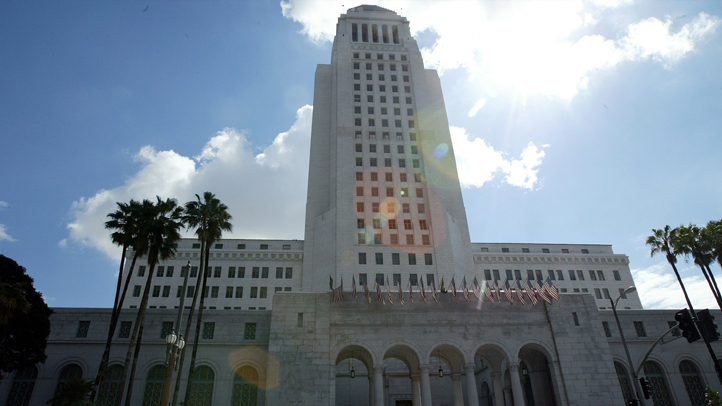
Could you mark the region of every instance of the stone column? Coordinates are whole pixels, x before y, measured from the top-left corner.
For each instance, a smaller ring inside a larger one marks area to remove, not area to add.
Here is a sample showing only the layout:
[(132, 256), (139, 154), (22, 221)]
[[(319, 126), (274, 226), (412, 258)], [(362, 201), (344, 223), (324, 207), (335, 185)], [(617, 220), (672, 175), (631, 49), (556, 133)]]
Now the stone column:
[(519, 375), (519, 363), (511, 363), (508, 365), (510, 374), (514, 404), (516, 406), (525, 406), (525, 404), (522, 387)]
[(478, 399), (479, 395), (477, 389), (475, 375), (475, 363), (466, 363), (465, 366), (465, 372), (467, 380), (467, 394), (469, 402), (469, 406), (479, 406)]
[(419, 381), (419, 374), (410, 374), (411, 381), (412, 397), (412, 406), (422, 406), (421, 397), (421, 393)]
[(492, 372), (490, 375), (492, 379), (492, 384), (495, 401), (495, 406), (505, 406), (504, 399), (504, 393), (503, 388), (501, 382), (501, 372)]
[(374, 366), (374, 400), (375, 398), (374, 406), (385, 406), (384, 399), (384, 393), (383, 370), (383, 366)]
[(420, 365), (420, 385), (422, 401), (422, 406), (432, 406), (432, 400), (430, 387), (429, 370), (429, 365)]
[(510, 406), (514, 405), (512, 395), (510, 386), (503, 389), (504, 397), (504, 404)]
[(464, 406), (462, 386), (460, 381), (461, 375), (457, 373), (451, 373), (451, 377), (453, 385), (454, 403), (455, 406)]
[(375, 406), (374, 403), (374, 384), (373, 373), (373, 369), (369, 370), (368, 378), (369, 382), (369, 406)]

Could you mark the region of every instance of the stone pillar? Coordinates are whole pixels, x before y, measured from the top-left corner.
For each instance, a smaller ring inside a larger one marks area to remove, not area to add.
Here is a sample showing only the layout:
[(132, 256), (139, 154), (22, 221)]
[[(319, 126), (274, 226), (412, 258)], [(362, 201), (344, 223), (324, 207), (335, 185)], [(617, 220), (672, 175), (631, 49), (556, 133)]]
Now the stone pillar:
[(476, 384), (475, 373), (475, 363), (466, 363), (465, 366), (465, 372), (467, 380), (467, 394), (469, 402), (469, 406), (479, 406), (478, 399), (479, 396)]
[(455, 406), (464, 406), (463, 393), (460, 379), (461, 375), (457, 373), (451, 373), (451, 377), (453, 385), (454, 403)]
[(429, 365), (420, 365), (420, 385), (422, 401), (422, 406), (432, 406), (432, 400), (430, 387), (429, 370)]
[(374, 400), (375, 398), (374, 406), (385, 406), (384, 397), (383, 367), (384, 366), (374, 366)]
[(370, 369), (369, 372), (368, 376), (369, 384), (369, 406), (375, 406), (374, 403), (374, 384), (373, 373), (373, 369)]
[(525, 406), (525, 404), (522, 387), (519, 375), (519, 363), (511, 363), (508, 365), (510, 374), (514, 404), (516, 406)]
[(492, 379), (492, 384), (495, 401), (495, 406), (505, 406), (504, 399), (504, 393), (503, 388), (501, 382), (501, 372), (492, 372), (490, 375)]
[(504, 397), (504, 404), (508, 406), (512, 406), (514, 405), (510, 386), (503, 389)]
[(419, 374), (410, 374), (411, 381), (412, 399), (412, 406), (422, 406), (421, 397), (421, 393), (419, 379)]

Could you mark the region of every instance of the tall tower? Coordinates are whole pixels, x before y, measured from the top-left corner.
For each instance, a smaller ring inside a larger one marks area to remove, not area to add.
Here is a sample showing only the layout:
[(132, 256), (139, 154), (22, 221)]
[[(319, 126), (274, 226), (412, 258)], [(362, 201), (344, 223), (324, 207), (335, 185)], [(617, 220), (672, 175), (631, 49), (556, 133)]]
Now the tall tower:
[(330, 65), (318, 65), (316, 72), (305, 234), (303, 290), (307, 292), (327, 292), (329, 275), (338, 283), (342, 278), (348, 291), (353, 275), (358, 285), (368, 283), (372, 290), (375, 282), (407, 285), (434, 282), (438, 288), (442, 275), (447, 283), (454, 274), (458, 280), (473, 270), (470, 239), (440, 82), (436, 71), (425, 69), (416, 41), (411, 37), (408, 21), (394, 12), (377, 6), (363, 5), (349, 10), (339, 17)]

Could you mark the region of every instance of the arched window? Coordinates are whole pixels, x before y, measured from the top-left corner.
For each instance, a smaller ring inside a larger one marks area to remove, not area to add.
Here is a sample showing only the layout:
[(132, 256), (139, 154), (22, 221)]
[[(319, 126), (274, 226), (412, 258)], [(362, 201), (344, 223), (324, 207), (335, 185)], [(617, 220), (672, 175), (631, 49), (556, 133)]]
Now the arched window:
[(166, 370), (166, 365), (157, 365), (150, 369), (147, 376), (146, 384), (142, 406), (160, 406), (161, 402)]
[(682, 360), (679, 365), (679, 369), (688, 395), (691, 403), (694, 406), (701, 406), (706, 405), (705, 396), (705, 388), (702, 382), (699, 372), (693, 363), (687, 360)]
[(389, 42), (389, 38), (388, 27), (387, 25), (383, 25), (382, 28), (382, 35), (383, 43), (388, 44)]
[(354, 23), (352, 25), (352, 42), (358, 42), (358, 24)]
[(124, 366), (116, 364), (111, 366), (106, 370), (104, 378), (99, 390), (98, 397), (98, 406), (114, 406), (117, 400), (121, 395), (120, 380)]
[(626, 401), (632, 398), (634, 398), (630, 380), (626, 368), (622, 364), (618, 362), (614, 362), (615, 367), (620, 386), (625, 400)]
[(38, 372), (37, 367), (33, 366), (16, 372), (12, 385), (10, 393), (7, 399), (6, 406), (28, 406), (31, 398)]
[(74, 378), (82, 378), (83, 373), (82, 369), (79, 365), (75, 364), (69, 364), (62, 369), (56, 385), (55, 393), (57, 393), (60, 387), (64, 384), (70, 380)]
[(259, 374), (253, 367), (245, 366), (237, 370), (234, 376), (232, 399), (232, 406), (257, 406)]
[(378, 28), (377, 24), (373, 24), (372, 27), (372, 37), (373, 43), (378, 43), (379, 41), (379, 37)]
[(399, 43), (398, 27), (394, 25), (392, 28), (393, 43), (395, 44), (399, 44), (400, 42)]
[(214, 373), (212, 369), (206, 366), (199, 366), (194, 369), (193, 376), (193, 381), (189, 390), (189, 403), (195, 406), (212, 406), (212, 400), (214, 381)]
[(651, 361), (647, 361), (644, 365), (644, 373), (647, 379), (650, 381), (652, 389), (652, 398), (654, 406), (673, 406), (673, 404), (662, 368), (655, 362)]
[(362, 38), (362, 42), (368, 42), (368, 25), (366, 24), (362, 24), (361, 30)]

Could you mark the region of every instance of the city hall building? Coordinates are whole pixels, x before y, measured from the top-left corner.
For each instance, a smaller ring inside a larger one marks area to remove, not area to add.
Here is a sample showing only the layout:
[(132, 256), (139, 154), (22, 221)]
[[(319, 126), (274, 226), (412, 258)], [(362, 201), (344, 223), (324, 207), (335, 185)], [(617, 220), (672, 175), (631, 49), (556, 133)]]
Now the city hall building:
[[(410, 36), (409, 21), (390, 10), (364, 4), (339, 17), (330, 64), (318, 66), (316, 73), (305, 230), (305, 240), (221, 240), (212, 246), (202, 328), (193, 385), (193, 405), (510, 406), (621, 405), (635, 393), (630, 371), (638, 369), (649, 347), (674, 324), (674, 310), (643, 310), (637, 293), (623, 293), (634, 284), (626, 255), (614, 253), (610, 245), (562, 244), (471, 243), (440, 82), (436, 71), (425, 69), (416, 41)], [(46, 404), (60, 384), (75, 376), (93, 380), (104, 348), (111, 310), (56, 308), (45, 363), (4, 377), (0, 385), (0, 401), (9, 406)], [(159, 405), (165, 370), (166, 346), (164, 338), (174, 327), (181, 296), (187, 305), (198, 292), (199, 242), (188, 238), (180, 243), (176, 256), (156, 267), (131, 401), (133, 405)], [(653, 396), (645, 405), (703, 405), (705, 385), (721, 389), (708, 353), (702, 342), (690, 344), (671, 332), (653, 351), (639, 372), (652, 382)], [(140, 260), (130, 276), (130, 287), (113, 344), (108, 375), (100, 389), (100, 405), (111, 405), (122, 392), (117, 384), (147, 275), (147, 264)], [(629, 366), (609, 300), (617, 300), (620, 320), (634, 365)], [(179, 399), (183, 400), (189, 366), (186, 356)], [(189, 273), (189, 287), (182, 289), (185, 273)]]

